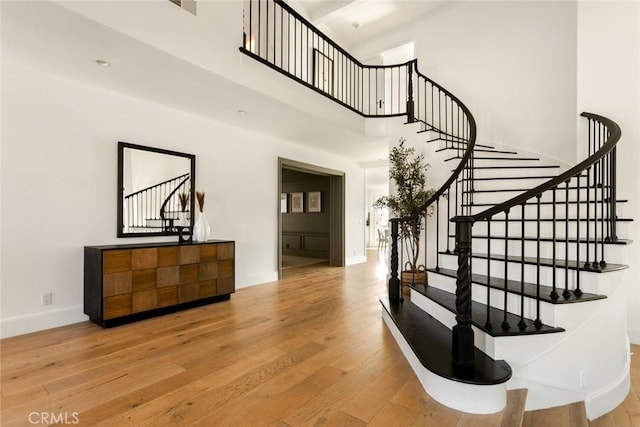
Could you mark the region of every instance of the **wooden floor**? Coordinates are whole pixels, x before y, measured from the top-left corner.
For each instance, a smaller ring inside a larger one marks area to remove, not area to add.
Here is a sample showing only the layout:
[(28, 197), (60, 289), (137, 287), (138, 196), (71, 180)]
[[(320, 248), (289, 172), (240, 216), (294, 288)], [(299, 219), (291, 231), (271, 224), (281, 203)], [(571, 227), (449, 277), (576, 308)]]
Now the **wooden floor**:
[[(385, 267), (377, 262), (376, 251), (370, 251), (370, 263), (343, 268), (323, 266), (303, 267), (287, 271), (283, 281), (239, 290), (229, 301), (106, 330), (88, 322), (8, 339), (1, 341), (1, 426), (43, 425), (52, 420), (84, 426), (163, 426), (171, 424), (206, 426), (365, 426), (499, 426), (502, 415), (476, 416), (453, 411), (433, 401), (422, 389), (382, 321), (378, 296), (385, 293)], [(635, 346), (632, 373), (635, 388), (622, 406), (591, 425), (604, 426), (640, 426), (640, 347)], [(526, 426), (559, 426), (542, 411), (525, 415)]]

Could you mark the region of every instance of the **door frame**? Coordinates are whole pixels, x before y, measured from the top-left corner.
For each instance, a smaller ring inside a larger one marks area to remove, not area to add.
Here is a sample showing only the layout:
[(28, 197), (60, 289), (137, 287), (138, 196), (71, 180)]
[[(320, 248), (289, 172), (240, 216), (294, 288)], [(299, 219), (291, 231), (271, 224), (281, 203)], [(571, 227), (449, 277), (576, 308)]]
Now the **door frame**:
[(277, 257), (278, 279), (282, 279), (282, 218), (280, 210), (280, 196), (282, 193), (282, 170), (287, 169), (329, 177), (330, 195), (329, 205), (330, 225), (330, 240), (329, 263), (332, 266), (345, 266), (345, 173), (340, 171), (280, 157), (278, 157), (278, 166), (277, 198), (276, 203), (278, 223), (277, 230)]

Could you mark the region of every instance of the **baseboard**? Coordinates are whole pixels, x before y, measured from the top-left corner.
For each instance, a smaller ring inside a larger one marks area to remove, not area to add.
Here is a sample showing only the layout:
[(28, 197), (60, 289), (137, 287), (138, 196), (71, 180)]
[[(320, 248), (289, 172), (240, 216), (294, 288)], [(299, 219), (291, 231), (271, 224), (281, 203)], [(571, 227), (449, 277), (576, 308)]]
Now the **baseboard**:
[(613, 410), (624, 401), (628, 394), (631, 385), (629, 364), (627, 364), (625, 370), (619, 378), (604, 389), (588, 396), (585, 402), (588, 420), (593, 420)]
[(631, 344), (640, 345), (640, 330), (636, 329), (628, 329), (627, 333)]
[(267, 272), (257, 275), (242, 277), (236, 277), (235, 284), (236, 289), (244, 288), (267, 283), (272, 282), (278, 281), (278, 274), (276, 270), (272, 272)]
[(347, 266), (364, 263), (366, 262), (366, 255), (362, 255), (364, 256), (358, 256), (350, 257), (346, 259), (346, 263), (345, 265)]
[(75, 306), (56, 310), (52, 310), (40, 313), (13, 317), (0, 320), (0, 338), (6, 338), (44, 330), (80, 322), (87, 321), (88, 317), (83, 312), (83, 306)]

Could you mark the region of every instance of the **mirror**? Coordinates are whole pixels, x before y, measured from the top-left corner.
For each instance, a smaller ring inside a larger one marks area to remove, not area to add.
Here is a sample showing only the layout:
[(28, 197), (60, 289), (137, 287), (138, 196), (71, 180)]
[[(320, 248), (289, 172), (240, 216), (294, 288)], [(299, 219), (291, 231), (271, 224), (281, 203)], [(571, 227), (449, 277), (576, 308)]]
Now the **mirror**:
[(159, 236), (164, 235), (178, 235), (179, 226), (188, 226), (193, 227), (195, 183), (195, 155), (132, 144), (118, 141), (118, 196), (117, 237)]

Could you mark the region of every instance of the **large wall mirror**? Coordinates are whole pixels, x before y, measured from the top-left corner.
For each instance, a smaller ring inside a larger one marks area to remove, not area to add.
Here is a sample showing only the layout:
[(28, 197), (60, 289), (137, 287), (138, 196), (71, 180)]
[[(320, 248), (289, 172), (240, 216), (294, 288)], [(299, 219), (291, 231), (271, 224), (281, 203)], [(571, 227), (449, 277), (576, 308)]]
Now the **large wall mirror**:
[(189, 226), (193, 228), (195, 183), (195, 155), (132, 144), (118, 141), (118, 215), (117, 233), (118, 237), (177, 235), (179, 226)]

